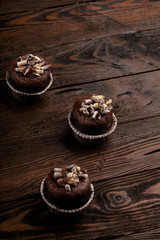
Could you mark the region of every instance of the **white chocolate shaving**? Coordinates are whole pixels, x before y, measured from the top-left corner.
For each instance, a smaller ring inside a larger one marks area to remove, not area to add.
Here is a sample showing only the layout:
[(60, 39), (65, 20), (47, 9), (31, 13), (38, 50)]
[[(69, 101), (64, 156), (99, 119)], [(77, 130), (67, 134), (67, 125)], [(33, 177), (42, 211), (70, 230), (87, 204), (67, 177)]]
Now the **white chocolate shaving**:
[(71, 188), (69, 184), (65, 184), (65, 190), (67, 191), (71, 191)]
[(37, 76), (39, 76), (41, 75), (35, 72), (33, 74)]
[(105, 103), (108, 105), (110, 105), (112, 103), (112, 99), (110, 99)]
[(93, 95), (92, 98), (92, 100), (98, 103), (99, 102), (105, 101), (104, 100), (104, 96), (102, 95)]
[(81, 168), (78, 166), (76, 166), (77, 173), (78, 171), (79, 173)]
[(40, 64), (35, 64), (34, 67), (34, 69), (38, 69), (41, 70), (41, 66), (38, 65)]
[(98, 111), (95, 111), (92, 116), (93, 119), (96, 118), (97, 114), (98, 116)]
[[(39, 62), (41, 62), (41, 60), (38, 56), (34, 56), (35, 59)], [(32, 56), (33, 56), (33, 55), (32, 54)]]
[(22, 72), (27, 69), (25, 68), (27, 67), (23, 67), (19, 68), (15, 68), (15, 71), (18, 72)]
[(29, 57), (34, 57), (34, 55), (33, 54), (29, 54), (28, 58)]
[(61, 172), (63, 170), (60, 168), (54, 168), (54, 172)]
[(17, 67), (19, 68), (15, 68), (16, 73), (17, 72), (20, 72), (24, 74), (25, 77), (30, 71), (32, 71), (34, 75), (39, 76), (42, 74), (44, 74), (44, 71), (49, 69), (51, 65), (50, 64), (46, 65), (44, 65), (45, 63), (44, 59), (42, 59), (37, 56), (35, 56), (31, 54), (30, 54), (28, 55), (27, 55), (26, 59), (23, 59), (21, 56), (19, 57), (20, 61), (17, 61)]
[(35, 69), (35, 73), (36, 72), (39, 74), (44, 74), (44, 71), (39, 69)]
[(81, 173), (80, 175), (79, 173), (79, 177), (82, 178), (86, 179), (88, 176), (88, 174)]
[(70, 179), (72, 180), (68, 180), (68, 184), (72, 185), (73, 186), (77, 186), (77, 181), (76, 183), (75, 179)]
[(94, 109), (97, 109), (99, 106), (99, 104), (97, 103), (95, 103), (92, 105)]
[(77, 186), (79, 183), (81, 178), (83, 182), (88, 176), (88, 175), (86, 170), (83, 170), (83, 173), (80, 167), (76, 165), (71, 165), (71, 167), (69, 167), (68, 166), (66, 174), (65, 172), (61, 173), (62, 169), (60, 168), (54, 168), (54, 172), (53, 177), (58, 184), (64, 187), (65, 191), (72, 191), (72, 188)]
[(26, 75), (26, 74), (30, 72), (32, 68), (29, 66), (26, 70), (24, 74), (25, 77)]
[(23, 60), (22, 60), (18, 62), (17, 61), (17, 66), (20, 67), (26, 65), (27, 65), (27, 59)]
[(88, 105), (83, 102), (82, 104), (82, 108), (89, 108), (90, 105)]
[(70, 178), (74, 177), (73, 176), (73, 174), (74, 173), (71, 172), (67, 173), (67, 177)]
[(54, 172), (54, 178), (56, 179), (64, 177), (63, 176), (61, 172)]
[(40, 67), (44, 65), (45, 63), (45, 61), (43, 59), (42, 62), (38, 63), (38, 64)]
[(84, 108), (80, 108), (80, 111), (84, 113), (85, 115), (89, 115), (89, 113), (87, 109), (83, 107)]
[(92, 99), (88, 99), (84, 100), (85, 105), (86, 104), (90, 104), (93, 103)]
[(50, 68), (51, 67), (50, 63), (49, 65), (43, 66), (41, 68), (42, 70), (46, 70)]
[(100, 119), (102, 118), (101, 114), (102, 115), (109, 113), (113, 107), (110, 104), (112, 103), (112, 99), (110, 99), (107, 101), (106, 101), (104, 96), (102, 95), (92, 95), (92, 99), (86, 99), (82, 102), (81, 107), (79, 110), (84, 114), (89, 116), (93, 118), (92, 119)]

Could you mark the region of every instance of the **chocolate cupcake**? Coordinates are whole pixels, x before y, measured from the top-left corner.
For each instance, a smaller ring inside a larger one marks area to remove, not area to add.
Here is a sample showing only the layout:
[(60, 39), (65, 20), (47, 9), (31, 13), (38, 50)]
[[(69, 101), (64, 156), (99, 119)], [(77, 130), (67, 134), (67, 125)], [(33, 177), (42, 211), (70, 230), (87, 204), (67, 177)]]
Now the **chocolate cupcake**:
[(26, 54), (28, 55), (21, 56), (14, 60), (9, 64), (8, 71), (6, 75), (6, 80), (8, 85), (11, 89), (13, 94), (18, 100), (23, 101), (36, 100), (42, 97), (47, 90), (51, 85), (53, 81), (53, 78), (51, 74), (50, 69), (51, 65), (47, 63), (47, 61), (41, 57), (36, 55), (30, 54)]
[(92, 140), (99, 139), (104, 140), (104, 136), (105, 137), (111, 134), (115, 129), (117, 124), (117, 120), (113, 112), (112, 99), (107, 99), (105, 96), (101, 95), (94, 94), (89, 96), (77, 99), (74, 104), (71, 112), (68, 117), (70, 127), (71, 127), (74, 132), (77, 139), (84, 143), (92, 143), (94, 142), (89, 140)]
[(63, 168), (58, 168), (56, 167), (50, 171), (47, 177), (42, 181), (41, 188), (41, 193), (42, 197), (44, 200), (48, 205), (48, 206), (57, 211), (68, 213), (72, 213), (80, 211), (85, 208), (86, 208), (93, 198), (94, 192), (93, 186), (91, 183), (87, 173), (86, 169), (85, 169), (73, 164), (73, 165), (68, 166)]

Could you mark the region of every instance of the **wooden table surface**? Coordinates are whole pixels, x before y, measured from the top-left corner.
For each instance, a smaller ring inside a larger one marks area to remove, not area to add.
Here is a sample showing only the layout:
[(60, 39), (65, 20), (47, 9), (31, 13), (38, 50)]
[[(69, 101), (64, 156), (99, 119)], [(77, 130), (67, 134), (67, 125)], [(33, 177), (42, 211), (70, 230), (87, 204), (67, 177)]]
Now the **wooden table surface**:
[[(70, 0), (22, 1), (3, 0), (0, 4), (0, 44), (1, 48), (0, 75), (0, 170), (0, 199), (1, 205), (0, 220), (0, 239), (27, 239), (86, 240), (96, 239), (103, 240), (140, 240), (160, 239), (160, 1), (152, 0), (135, 1), (131, 0), (113, 1)], [(41, 198), (39, 191), (40, 183), (52, 167), (71, 164), (71, 162), (87, 168), (95, 189), (95, 196), (93, 201), (82, 214), (75, 217), (59, 218), (50, 212), (48, 208)], [(112, 98), (118, 122), (117, 130), (102, 144), (95, 146), (85, 146), (76, 141), (67, 121), (67, 115), (70, 110), (75, 99), (79, 96), (92, 93), (103, 94)], [(25, 53), (38, 54), (46, 58), (51, 65), (54, 82), (43, 100), (35, 104), (28, 105), (17, 102), (13, 97), (5, 82), (5, 74), (9, 61)]]

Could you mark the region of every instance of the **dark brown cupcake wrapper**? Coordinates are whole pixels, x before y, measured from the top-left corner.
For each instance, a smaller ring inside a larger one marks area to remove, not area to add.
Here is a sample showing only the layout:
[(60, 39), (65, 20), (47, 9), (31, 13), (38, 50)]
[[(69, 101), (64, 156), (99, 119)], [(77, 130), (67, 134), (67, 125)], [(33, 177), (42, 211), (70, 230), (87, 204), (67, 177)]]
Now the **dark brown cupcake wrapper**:
[(62, 209), (57, 207), (47, 199), (46, 198), (44, 192), (44, 186), (45, 178), (44, 178), (41, 183), (40, 187), (40, 191), (42, 198), (44, 201), (48, 206), (51, 210), (55, 210), (56, 212), (67, 213), (71, 214), (74, 213), (80, 212), (86, 208), (91, 202), (93, 200), (94, 194), (94, 188), (93, 184), (90, 184), (91, 191), (91, 195), (89, 199), (86, 204), (79, 208), (73, 209), (67, 210), (69, 209)]
[(106, 133), (97, 135), (91, 135), (85, 134), (81, 132), (75, 127), (71, 121), (71, 111), (68, 115), (68, 119), (69, 125), (74, 132), (74, 134), (77, 140), (85, 144), (89, 144), (96, 143), (102, 141), (104, 141), (105, 138), (110, 135), (114, 132), (117, 126), (117, 119), (114, 113), (112, 114), (113, 118), (113, 122), (111, 127)]
[(44, 96), (46, 91), (49, 89), (53, 82), (53, 77), (51, 73), (50, 74), (50, 81), (48, 85), (47, 84), (46, 88), (39, 92), (35, 93), (27, 93), (17, 90), (10, 84), (8, 80), (9, 76), (8, 75), (8, 70), (6, 73), (6, 82), (8, 86), (12, 91), (13, 96), (18, 100), (22, 102), (30, 102), (35, 101), (40, 99)]

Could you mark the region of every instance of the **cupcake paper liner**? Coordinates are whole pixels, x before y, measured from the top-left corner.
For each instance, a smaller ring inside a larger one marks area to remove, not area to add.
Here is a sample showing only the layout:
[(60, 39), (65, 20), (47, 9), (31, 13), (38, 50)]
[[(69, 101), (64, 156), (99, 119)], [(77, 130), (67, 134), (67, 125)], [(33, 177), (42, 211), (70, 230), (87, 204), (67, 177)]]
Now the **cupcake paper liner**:
[(6, 73), (6, 82), (9, 87), (12, 91), (13, 96), (19, 101), (21, 102), (28, 103), (35, 102), (43, 98), (45, 94), (45, 92), (49, 89), (53, 82), (53, 77), (51, 73), (50, 74), (50, 81), (46, 88), (43, 90), (39, 92), (35, 93), (27, 93), (17, 90), (10, 84), (8, 80), (9, 76), (8, 75), (8, 70)]
[(89, 199), (86, 204), (80, 207), (80, 208), (73, 209), (67, 210), (69, 209), (62, 209), (57, 207), (47, 199), (46, 198), (44, 192), (44, 183), (46, 179), (47, 178), (44, 178), (41, 183), (40, 187), (40, 191), (42, 198), (46, 204), (47, 204), (51, 211), (53, 211), (54, 210), (57, 214), (57, 212), (62, 213), (69, 214), (81, 212), (83, 210), (90, 204), (93, 199), (94, 195), (94, 187), (92, 183), (90, 184), (91, 194), (90, 198)]
[(113, 122), (111, 127), (110, 128), (106, 133), (98, 135), (91, 135), (85, 134), (81, 132), (75, 127), (71, 121), (71, 111), (68, 115), (68, 119), (69, 125), (74, 132), (74, 134), (77, 140), (81, 142), (82, 143), (89, 145), (96, 143), (99, 143), (104, 141), (106, 137), (113, 133), (115, 130), (117, 126), (117, 119), (114, 113), (112, 114), (113, 118)]

